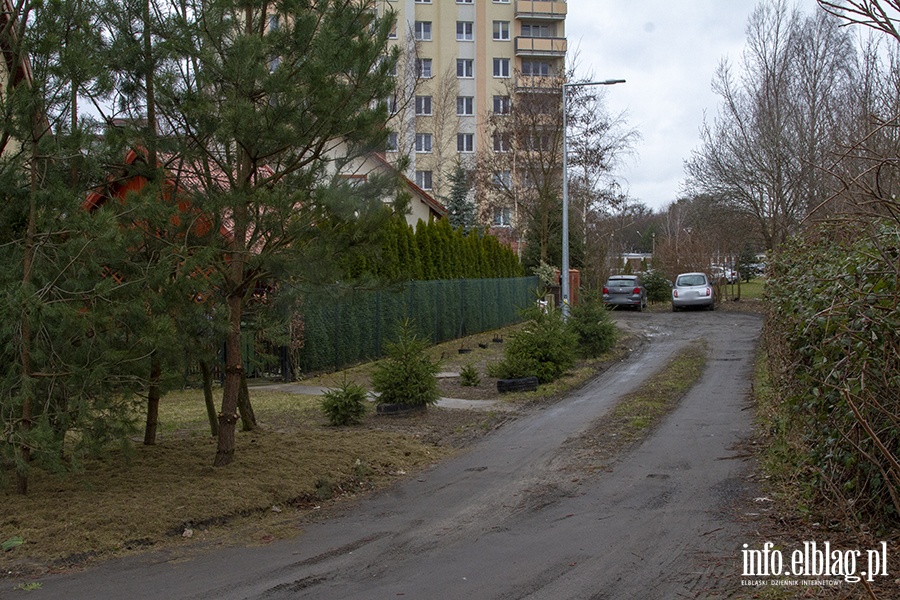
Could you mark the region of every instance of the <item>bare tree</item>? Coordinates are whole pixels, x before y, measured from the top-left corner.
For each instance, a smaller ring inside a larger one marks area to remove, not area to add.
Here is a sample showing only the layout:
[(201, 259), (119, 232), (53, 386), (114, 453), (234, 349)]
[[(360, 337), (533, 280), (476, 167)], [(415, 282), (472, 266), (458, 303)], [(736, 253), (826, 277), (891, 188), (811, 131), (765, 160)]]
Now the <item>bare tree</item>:
[(864, 25), (886, 33), (900, 41), (900, 31), (897, 26), (900, 22), (900, 0), (846, 0), (842, 2), (835, 2), (828, 0), (818, 0), (818, 4), (827, 12), (849, 22)]
[(457, 113), (457, 98), (459, 91), (459, 84), (456, 75), (455, 66), (451, 66), (441, 75), (429, 81), (427, 85), (422, 87), (424, 93), (429, 93), (431, 100), (431, 116), (427, 118), (433, 138), (432, 154), (428, 162), (433, 173), (433, 193), (437, 198), (445, 195), (449, 189), (449, 181), (457, 161), (457, 134), (460, 129), (460, 119)]
[[(561, 233), (561, 205), (563, 136), (561, 94), (562, 84), (575, 79), (572, 74), (542, 79), (540, 87), (530, 88), (521, 84), (530, 78), (518, 72), (507, 88), (508, 105), (502, 101), (488, 117), (487, 126), (492, 147), (479, 155), (476, 168), (479, 190), (480, 220), (490, 222), (497, 210), (508, 210), (515, 216), (513, 226), (518, 240), (526, 239), (534, 260), (525, 262), (558, 264), (560, 259), (556, 241)], [(600, 197), (598, 190), (620, 157), (629, 151), (638, 134), (626, 128), (624, 115), (611, 117), (603, 107), (601, 91), (587, 87), (575, 88), (567, 99), (567, 121), (572, 128), (569, 137), (570, 181), (574, 182), (570, 196), (570, 221), (576, 234), (569, 240), (575, 245), (582, 245), (578, 231), (583, 229), (587, 208)], [(582, 248), (573, 248), (573, 259), (583, 255)]]
[(719, 116), (701, 128), (701, 146), (687, 163), (690, 192), (718, 197), (748, 213), (754, 218), (767, 248), (775, 248), (797, 229), (811, 207), (821, 204), (827, 196), (828, 184), (822, 180), (821, 161), (836, 148), (838, 132), (838, 106), (845, 93), (840, 83), (848, 79), (852, 46), (834, 18), (827, 15), (804, 19), (783, 0), (775, 0), (757, 8), (750, 18), (747, 29), (748, 37), (739, 75), (726, 61), (721, 62), (712, 85), (722, 100)]

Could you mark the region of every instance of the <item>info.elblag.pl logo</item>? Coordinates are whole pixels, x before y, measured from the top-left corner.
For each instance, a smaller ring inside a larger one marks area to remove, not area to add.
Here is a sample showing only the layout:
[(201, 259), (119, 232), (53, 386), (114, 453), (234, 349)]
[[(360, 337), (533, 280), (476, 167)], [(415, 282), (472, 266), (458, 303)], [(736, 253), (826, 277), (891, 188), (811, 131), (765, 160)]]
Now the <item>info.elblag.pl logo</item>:
[(832, 548), (829, 541), (819, 544), (814, 541), (805, 541), (802, 548), (795, 549), (788, 555), (776, 548), (774, 543), (766, 542), (761, 549), (751, 549), (748, 544), (743, 544), (742, 557), (742, 577), (766, 577), (785, 578), (780, 580), (742, 580), (742, 585), (828, 585), (821, 579), (800, 579), (803, 578), (828, 578), (839, 579), (849, 583), (857, 583), (864, 578), (869, 582), (873, 582), (878, 577), (888, 577), (888, 563), (887, 542), (881, 542), (876, 548), (863, 550), (859, 549), (844, 549)]

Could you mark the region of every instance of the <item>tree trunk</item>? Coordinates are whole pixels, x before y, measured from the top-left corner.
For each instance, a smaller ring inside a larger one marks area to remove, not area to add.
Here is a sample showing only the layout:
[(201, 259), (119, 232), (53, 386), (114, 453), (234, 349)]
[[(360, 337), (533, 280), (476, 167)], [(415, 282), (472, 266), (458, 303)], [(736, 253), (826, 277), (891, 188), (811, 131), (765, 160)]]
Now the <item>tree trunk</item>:
[(158, 423), (159, 404), (161, 395), (160, 382), (162, 369), (161, 362), (155, 352), (151, 356), (150, 376), (148, 390), (147, 411), (144, 440), (144, 445), (155, 445)]
[(549, 227), (548, 221), (549, 216), (546, 210), (541, 214), (540, 228), (541, 226), (540, 235), (540, 260), (544, 263), (548, 262)]
[[(236, 291), (231, 292), (227, 300), (230, 312), (230, 329), (226, 337), (225, 346), (225, 373), (221, 411), (218, 416), (218, 440), (214, 466), (224, 466), (232, 463), (235, 446), (235, 426), (239, 417), (237, 412), (243, 368), (242, 354), (240, 345), (241, 337), (241, 325), (242, 295), (239, 286)], [(238, 258), (235, 263), (243, 263)]]
[(21, 338), (20, 361), (22, 372), (21, 390), (22, 396), (20, 431), (19, 462), (16, 468), (16, 488), (19, 495), (26, 495), (28, 490), (28, 465), (31, 460), (31, 449), (28, 437), (31, 428), (33, 416), (32, 409), (32, 400), (31, 327), (31, 315), (27, 304), (29, 300), (34, 257), (34, 242), (36, 234), (36, 198), (38, 187), (37, 171), (38, 171), (37, 145), (38, 138), (36, 125), (35, 130), (35, 138), (32, 142), (32, 158), (30, 180), (31, 192), (29, 196), (28, 218), (23, 253), (23, 269), (22, 282), (24, 303), (21, 315)]
[(209, 422), (211, 430), (211, 436), (215, 438), (218, 434), (218, 426), (212, 388), (213, 382), (212, 371), (208, 362), (203, 360), (200, 365), (203, 381), (204, 398)]
[(240, 390), (238, 404), (239, 413), (242, 423), (242, 431), (251, 431), (257, 426), (257, 422), (255, 416), (251, 403), (247, 383), (246, 373), (242, 370), (241, 375)]

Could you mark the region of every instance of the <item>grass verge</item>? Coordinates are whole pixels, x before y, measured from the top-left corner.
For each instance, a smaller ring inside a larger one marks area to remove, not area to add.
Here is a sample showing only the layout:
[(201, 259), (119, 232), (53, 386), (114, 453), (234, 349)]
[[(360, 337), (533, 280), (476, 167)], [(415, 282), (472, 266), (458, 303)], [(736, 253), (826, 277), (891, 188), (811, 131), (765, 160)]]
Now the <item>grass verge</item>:
[(661, 369), (644, 381), (639, 387), (617, 403), (610, 413), (595, 421), (586, 434), (568, 442), (571, 453), (579, 467), (594, 471), (605, 469), (618, 454), (644, 440), (665, 415), (675, 408), (680, 400), (701, 377), (706, 363), (707, 345), (703, 339), (691, 343), (679, 352)]
[[(900, 532), (876, 534), (861, 526), (852, 516), (852, 506), (843, 511), (815, 502), (810, 480), (810, 467), (804, 459), (802, 432), (794, 429), (783, 411), (775, 385), (770, 376), (768, 357), (764, 350), (760, 350), (755, 367), (753, 391), (757, 422), (756, 453), (766, 501), (765, 508), (756, 507), (759, 516), (752, 523), (757, 539), (750, 545), (760, 549), (765, 542), (772, 542), (785, 556), (802, 547), (805, 541), (829, 542), (833, 548), (861, 550), (875, 548), (884, 540), (888, 545), (888, 556), (895, 556), (900, 545)], [(893, 570), (888, 577), (877, 577), (873, 583), (864, 580), (856, 583), (841, 582), (837, 585), (807, 585), (798, 590), (777, 586), (761, 586), (752, 589), (752, 600), (782, 600), (799, 597), (817, 600), (885, 600), (896, 597), (900, 582)], [(807, 578), (813, 580), (830, 578), (822, 576)]]
[(186, 537), (229, 544), (227, 529), (249, 519), (256, 523), (255, 531), (239, 533), (235, 542), (250, 543), (284, 536), (281, 516), (294, 518), (337, 497), (350, 497), (388, 484), (447, 455), (451, 450), (430, 445), (410, 434), (371, 427), (343, 428), (328, 427), (319, 410), (319, 397), (257, 391), (252, 396), (261, 428), (237, 435), (236, 461), (226, 468), (211, 467), (217, 441), (209, 435), (200, 390), (167, 395), (160, 405), (160, 421), (165, 424), (155, 446), (136, 445), (127, 451), (110, 450), (102, 456), (85, 461), (80, 471), (61, 476), (33, 469), (27, 497), (18, 496), (8, 489), (0, 492), (0, 538), (22, 537), (24, 543), (0, 555), (2, 575), (39, 566), (63, 567), (122, 552), (170, 544), (187, 544)]
[[(210, 467), (216, 442), (210, 435), (201, 390), (170, 392), (161, 401), (157, 445), (143, 446), (138, 435), (129, 449), (111, 448), (102, 456), (85, 461), (77, 470), (63, 476), (34, 469), (30, 477), (29, 495), (23, 498), (15, 494), (10, 486), (0, 488), (0, 541), (23, 540), (0, 552), (0, 579), (76, 566), (120, 554), (157, 548), (187, 553), (199, 544), (258, 544), (297, 534), (306, 517), (334, 503), (387, 485), (439, 461), (516, 415), (506, 410), (454, 410), (431, 407), (421, 415), (397, 419), (368, 415), (359, 427), (330, 427), (320, 408), (321, 397), (251, 388), (251, 398), (260, 427), (252, 432), (238, 432), (235, 463), (223, 468)], [(638, 340), (624, 336), (616, 348), (600, 358), (582, 362), (562, 379), (535, 392), (503, 395), (503, 406), (512, 408), (553, 401), (586, 382), (611, 363), (623, 358)], [(504, 344), (498, 340), (512, 333), (514, 327), (441, 344), (428, 351), (444, 359), (441, 370), (453, 371), (472, 363), (483, 373), (486, 363), (501, 358)], [(456, 394), (473, 393), (476, 399), (501, 399), (489, 377), (476, 388), (462, 388), (453, 377), (443, 380), (447, 397), (464, 397)], [(303, 383), (329, 386), (347, 378), (368, 385), (371, 363)], [(472, 350), (460, 355), (459, 348)]]

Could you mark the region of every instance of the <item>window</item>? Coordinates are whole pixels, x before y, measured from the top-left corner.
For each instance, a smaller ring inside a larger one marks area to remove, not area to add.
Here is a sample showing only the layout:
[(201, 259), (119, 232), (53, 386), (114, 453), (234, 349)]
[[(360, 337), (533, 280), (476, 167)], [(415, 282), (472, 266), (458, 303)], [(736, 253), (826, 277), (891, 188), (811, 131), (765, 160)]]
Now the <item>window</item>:
[(387, 100), (386, 104), (389, 114), (393, 115), (398, 112), (398, 101), (396, 95), (391, 95)]
[(529, 150), (549, 150), (551, 146), (550, 136), (546, 133), (538, 133), (536, 132), (527, 137), (527, 143)]
[(432, 96), (415, 96), (415, 114), (418, 116), (428, 116), (432, 115)]
[(474, 152), (474, 134), (470, 133), (457, 133), (457, 152)]
[(417, 170), (415, 176), (417, 186), (424, 190), (432, 190), (432, 171), (428, 170), (422, 171)]
[(551, 68), (550, 63), (538, 61), (522, 61), (522, 74), (526, 76), (539, 76), (546, 77), (550, 75)]
[(495, 132), (493, 135), (493, 148), (495, 152), (509, 152), (509, 136), (505, 133)]
[(502, 188), (510, 188), (512, 182), (511, 171), (506, 170), (493, 174), (493, 183), (495, 187)]
[(368, 178), (366, 175), (348, 175), (342, 174), (338, 176), (352, 188), (358, 188), (367, 182)]
[(474, 41), (473, 22), (467, 21), (457, 21), (456, 26), (456, 37), (457, 41)]
[(493, 76), (501, 78), (508, 78), (510, 75), (510, 59), (506, 58), (493, 58)]
[(457, 116), (470, 116), (474, 115), (474, 97), (470, 96), (457, 96)]
[(432, 150), (432, 133), (417, 133), (415, 140), (415, 151), (418, 153), (430, 153)]
[(510, 0), (493, 0), (494, 3), (505, 4), (509, 4), (510, 2)]
[(432, 41), (432, 23), (427, 21), (416, 21), (414, 24), (414, 36), (417, 41)]
[(273, 32), (280, 30), (280, 15), (274, 14), (269, 16), (269, 30)]
[(554, 37), (555, 32), (550, 25), (542, 24), (544, 25), (532, 24), (522, 24), (522, 37), (531, 38), (545, 38)]
[(510, 40), (510, 25), (509, 21), (493, 21), (493, 40)]
[(432, 78), (432, 59), (417, 59), (417, 70), (419, 78)]
[(511, 210), (507, 207), (499, 207), (494, 209), (493, 216), (493, 225), (496, 227), (511, 227)]
[(398, 39), (398, 34), (397, 23), (396, 20), (393, 24), (389, 33), (389, 39)]
[(398, 134), (395, 132), (389, 132), (388, 135), (386, 145), (386, 152), (398, 152), (399, 150)]
[(496, 114), (510, 114), (510, 97), (505, 95), (495, 95), (493, 98), (493, 112)]
[(457, 0), (455, 1), (459, 4), (473, 4), (473, 0)]
[(432, 0), (415, 0), (415, 3), (430, 4), (432, 3)]
[(457, 59), (457, 78), (474, 78), (474, 63), (473, 59)]

